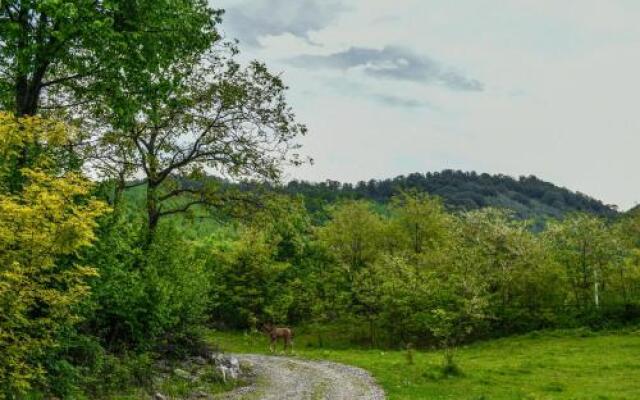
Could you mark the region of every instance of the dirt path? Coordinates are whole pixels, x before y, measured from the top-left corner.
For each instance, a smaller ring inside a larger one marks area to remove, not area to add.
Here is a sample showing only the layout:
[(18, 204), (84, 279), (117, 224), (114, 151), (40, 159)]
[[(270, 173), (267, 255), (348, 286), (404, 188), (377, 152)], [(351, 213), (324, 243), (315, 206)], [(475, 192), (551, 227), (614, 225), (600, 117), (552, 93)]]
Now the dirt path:
[(235, 400), (241, 399), (264, 400), (380, 400), (386, 399), (384, 393), (367, 372), (361, 369), (340, 364), (323, 361), (313, 361), (294, 358), (256, 355), (235, 355), (241, 362), (250, 363), (256, 376), (254, 384), (248, 387), (238, 389), (220, 397), (220, 399)]

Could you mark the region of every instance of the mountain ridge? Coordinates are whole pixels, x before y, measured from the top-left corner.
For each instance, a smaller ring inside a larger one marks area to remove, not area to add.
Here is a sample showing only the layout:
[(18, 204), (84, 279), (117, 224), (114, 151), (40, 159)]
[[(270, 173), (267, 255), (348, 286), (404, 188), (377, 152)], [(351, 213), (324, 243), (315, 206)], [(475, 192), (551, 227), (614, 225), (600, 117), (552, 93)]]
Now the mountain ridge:
[(353, 184), (329, 180), (317, 183), (300, 180), (293, 180), (283, 186), (280, 190), (292, 195), (302, 195), (311, 209), (319, 209), (323, 204), (346, 199), (362, 199), (385, 203), (400, 192), (413, 189), (426, 192), (442, 198), (447, 208), (455, 210), (467, 210), (488, 207), (507, 208), (513, 210), (517, 217), (524, 219), (546, 217), (559, 218), (571, 212), (586, 212), (605, 217), (613, 217), (619, 214), (617, 208), (580, 192), (561, 187), (532, 175), (515, 178), (504, 174), (490, 174), (447, 169), (439, 172), (413, 173), (392, 178), (364, 181)]

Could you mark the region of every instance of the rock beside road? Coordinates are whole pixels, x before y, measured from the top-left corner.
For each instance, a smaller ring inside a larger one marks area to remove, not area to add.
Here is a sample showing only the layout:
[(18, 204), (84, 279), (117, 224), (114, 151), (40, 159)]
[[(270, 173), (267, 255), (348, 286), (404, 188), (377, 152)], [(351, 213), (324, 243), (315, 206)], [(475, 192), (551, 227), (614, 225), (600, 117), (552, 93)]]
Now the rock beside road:
[(215, 354), (211, 357), (216, 367), (216, 371), (222, 376), (223, 381), (232, 380), (237, 380), (241, 376), (242, 372), (238, 358), (231, 356), (225, 356), (221, 354)]
[[(188, 382), (195, 387), (200, 386), (203, 378), (207, 379), (211, 379), (211, 372), (215, 371), (217, 378), (225, 382), (237, 381), (244, 376), (238, 357), (226, 355), (216, 352), (212, 352), (204, 356), (200, 356), (192, 357), (180, 363), (172, 368), (166, 360), (162, 360), (156, 363), (156, 369), (162, 372), (154, 378), (157, 386), (160, 386), (164, 380), (175, 377)], [(197, 389), (187, 397), (190, 399), (213, 399), (212, 395), (202, 390)], [(160, 392), (155, 392), (151, 397), (152, 400), (172, 400), (174, 399)]]

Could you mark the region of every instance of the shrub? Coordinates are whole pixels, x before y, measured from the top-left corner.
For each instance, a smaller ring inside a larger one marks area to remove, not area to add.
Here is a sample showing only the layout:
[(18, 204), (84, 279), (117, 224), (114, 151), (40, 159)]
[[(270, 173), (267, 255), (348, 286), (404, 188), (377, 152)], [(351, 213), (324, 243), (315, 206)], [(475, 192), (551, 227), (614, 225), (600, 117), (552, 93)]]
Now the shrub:
[(91, 313), (87, 327), (88, 331), (101, 338), (108, 350), (121, 352), (126, 351), (140, 352), (154, 350), (176, 354), (181, 353), (198, 344), (198, 328), (205, 320), (208, 301), (208, 278), (204, 268), (204, 262), (195, 257), (190, 243), (182, 239), (170, 225), (160, 227), (154, 242), (146, 249), (137, 223), (120, 220), (109, 221), (103, 230), (100, 241), (87, 257), (95, 259), (101, 273), (93, 282), (94, 292), (90, 305)]
[[(105, 204), (90, 197), (91, 184), (79, 174), (50, 169), (50, 159), (43, 157), (20, 171), (20, 185), (11, 185), (16, 191), (0, 194), (0, 285), (0, 389), (0, 398), (13, 398), (25, 393), (36, 385), (49, 390), (54, 383), (46, 378), (47, 357), (57, 348), (80, 319), (76, 307), (89, 293), (88, 278), (97, 274), (95, 269), (84, 265), (75, 255), (81, 249), (91, 245), (95, 237), (96, 219), (108, 210)], [(36, 118), (12, 119), (0, 113), (0, 153), (14, 155), (23, 148), (44, 145), (42, 136), (65, 137), (64, 127)], [(60, 375), (72, 374), (72, 368), (62, 361), (48, 364)], [(15, 175), (0, 175), (0, 181), (6, 182), (17, 179)], [(65, 391), (69, 388), (58, 388)]]

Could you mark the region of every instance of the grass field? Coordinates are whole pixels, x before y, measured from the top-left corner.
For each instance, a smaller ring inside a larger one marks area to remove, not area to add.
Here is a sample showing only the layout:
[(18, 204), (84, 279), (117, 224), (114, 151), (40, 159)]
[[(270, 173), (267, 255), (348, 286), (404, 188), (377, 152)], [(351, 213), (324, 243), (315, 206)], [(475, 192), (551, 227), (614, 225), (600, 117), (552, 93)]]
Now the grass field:
[[(348, 349), (339, 341), (333, 346), (325, 339), (326, 348), (318, 348), (316, 337), (301, 333), (296, 336), (296, 356), (315, 359), (327, 359), (361, 367), (371, 372), (387, 393), (390, 399), (467, 399), (472, 400), (533, 399), (640, 399), (640, 330), (629, 330), (624, 332), (593, 333), (585, 331), (566, 331), (534, 333), (528, 335), (485, 342), (459, 349), (456, 358), (462, 372), (461, 376), (446, 376), (441, 372), (442, 355), (439, 351), (415, 352), (413, 365), (408, 365), (406, 351), (357, 350)], [(257, 334), (245, 334), (213, 332), (210, 336), (211, 342), (219, 346), (222, 350), (234, 352), (268, 353), (267, 339)]]

